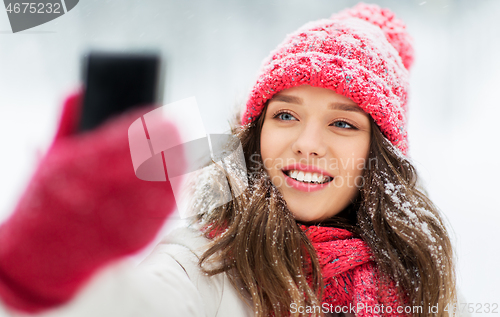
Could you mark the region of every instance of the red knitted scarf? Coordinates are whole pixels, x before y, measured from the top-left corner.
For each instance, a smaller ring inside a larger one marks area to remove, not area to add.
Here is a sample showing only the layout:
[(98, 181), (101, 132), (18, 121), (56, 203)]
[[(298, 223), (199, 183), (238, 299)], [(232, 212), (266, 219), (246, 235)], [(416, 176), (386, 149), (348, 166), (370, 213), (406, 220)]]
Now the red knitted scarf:
[(316, 250), (322, 272), (324, 284), (324, 289), (322, 303), (322, 308), (330, 312), (336, 312), (353, 313), (357, 316), (404, 316), (404, 306), (397, 293), (397, 289), (393, 281), (389, 279), (382, 280), (370, 249), (366, 243), (349, 231), (337, 228), (313, 226), (301, 226)]

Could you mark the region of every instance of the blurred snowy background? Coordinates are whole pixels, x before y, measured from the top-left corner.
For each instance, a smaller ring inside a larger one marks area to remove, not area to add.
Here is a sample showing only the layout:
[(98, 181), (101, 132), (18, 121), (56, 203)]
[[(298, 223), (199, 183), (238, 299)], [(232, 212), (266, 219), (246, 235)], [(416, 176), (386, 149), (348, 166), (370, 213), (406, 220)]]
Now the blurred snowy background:
[[(44, 152), (53, 135), (63, 98), (80, 85), (80, 65), (82, 54), (89, 49), (140, 50), (149, 48), (161, 50), (167, 65), (164, 104), (195, 95), (208, 134), (226, 132), (229, 128), (227, 121), (235, 106), (243, 103), (262, 60), (286, 35), (309, 21), (322, 18), (358, 2), (345, 0), (275, 0), (233, 1), (197, 0), (183, 1), (161, 0), (82, 0), (75, 8), (58, 19), (13, 35), (5, 10), (0, 9), (0, 134), (2, 174), (0, 178), (0, 219), (8, 217), (33, 170), (38, 157)], [(445, 215), (456, 247), (459, 286), (468, 303), (500, 303), (500, 249), (497, 235), (500, 224), (500, 204), (494, 200), (499, 190), (500, 170), (497, 165), (499, 155), (500, 79), (500, 0), (404, 0), (372, 1), (392, 10), (405, 21), (415, 41), (416, 61), (413, 67), (410, 107), (410, 153), (433, 200)]]

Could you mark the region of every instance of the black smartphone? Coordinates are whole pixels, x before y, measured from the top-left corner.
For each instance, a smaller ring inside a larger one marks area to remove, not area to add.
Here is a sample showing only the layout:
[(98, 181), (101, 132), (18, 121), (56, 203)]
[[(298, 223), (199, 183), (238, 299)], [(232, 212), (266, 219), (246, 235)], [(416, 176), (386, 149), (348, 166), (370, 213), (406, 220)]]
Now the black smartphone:
[(159, 53), (122, 53), (93, 51), (84, 56), (83, 65), (83, 72), (84, 91), (83, 106), (80, 118), (79, 127), (80, 132), (90, 130), (95, 128), (110, 118), (132, 108), (144, 105), (156, 104), (161, 103), (163, 82), (161, 59)]

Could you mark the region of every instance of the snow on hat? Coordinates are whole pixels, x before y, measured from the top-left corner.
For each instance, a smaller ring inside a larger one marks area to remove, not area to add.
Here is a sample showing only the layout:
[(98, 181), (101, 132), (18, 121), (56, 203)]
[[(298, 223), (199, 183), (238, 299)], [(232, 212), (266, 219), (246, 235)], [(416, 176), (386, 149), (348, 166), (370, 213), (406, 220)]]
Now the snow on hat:
[(358, 104), (366, 113), (370, 114), (385, 136), (406, 155), (408, 149), (407, 126), (407, 98), (409, 82), (409, 70), (413, 61), (413, 53), (412, 40), (406, 31), (404, 23), (395, 17), (393, 13), (376, 5), (360, 3), (354, 7), (333, 15), (330, 18), (308, 23), (287, 37), (264, 61), (258, 79), (251, 92), (241, 119), (241, 125), (249, 124), (258, 118), (266, 102), (281, 90), (305, 84), (330, 89), (349, 98)]

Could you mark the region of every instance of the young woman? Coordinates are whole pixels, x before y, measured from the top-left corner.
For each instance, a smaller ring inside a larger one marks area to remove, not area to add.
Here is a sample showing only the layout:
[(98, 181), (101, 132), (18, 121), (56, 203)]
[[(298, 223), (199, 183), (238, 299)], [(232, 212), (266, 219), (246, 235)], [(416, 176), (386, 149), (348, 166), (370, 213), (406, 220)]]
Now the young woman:
[[(134, 314), (153, 316), (283, 316), (320, 315), (373, 316), (452, 316), (456, 295), (453, 254), (449, 238), (438, 211), (417, 183), (417, 174), (407, 155), (408, 148), (406, 127), (408, 74), (413, 58), (411, 41), (402, 22), (389, 11), (373, 5), (361, 4), (326, 19), (307, 24), (287, 37), (265, 61), (242, 114), (237, 117), (233, 132), (241, 143), (245, 157), (248, 186), (239, 196), (232, 187), (232, 200), (222, 205), (217, 204), (220, 174), (233, 184), (238, 176), (212, 164), (196, 181), (192, 206), (197, 213), (192, 225), (172, 232), (135, 271), (127, 270), (114, 277), (104, 277), (68, 304), (69, 296), (53, 291), (53, 280), (41, 284), (27, 295), (12, 278), (0, 288), (5, 303), (20, 310), (31, 311), (67, 303), (49, 314), (75, 315)], [(115, 212), (110, 216), (105, 213), (97, 216), (100, 221), (74, 225), (82, 235), (86, 234), (83, 228), (99, 227), (99, 233), (112, 240), (76, 242), (70, 252), (80, 255), (78, 248), (95, 251), (99, 256), (78, 256), (77, 260), (62, 262), (64, 276), (55, 275), (72, 295), (96, 267), (137, 249), (152, 238), (136, 228), (148, 228), (151, 233), (159, 228), (128, 216), (118, 221)], [(149, 201), (171, 202), (173, 197), (159, 198), (161, 192), (148, 189)], [(15, 261), (0, 268), (4, 276), (13, 276)], [(119, 288), (118, 294), (110, 295), (110, 284)], [(42, 259), (57, 262), (49, 251)], [(40, 293), (50, 300), (40, 303)], [(169, 213), (161, 213), (158, 218), (163, 219)], [(51, 222), (44, 228), (55, 228)], [(117, 195), (125, 196), (123, 188)], [(119, 240), (114, 235), (128, 237)], [(132, 228), (131, 238), (126, 231)], [(65, 232), (70, 241), (72, 234)]]
[(210, 274), (226, 272), (241, 294), (250, 296), (254, 310), (259, 316), (289, 314), (292, 307), (304, 309), (324, 305), (327, 311), (351, 305), (368, 309), (357, 311), (357, 315), (397, 315), (402, 312), (414, 316), (430, 315), (432, 307), (441, 307), (431, 312), (446, 316), (455, 301), (455, 281), (451, 246), (448, 235), (437, 210), (422, 190), (417, 187), (417, 173), (406, 156), (408, 146), (406, 128), (408, 73), (413, 57), (411, 42), (402, 23), (390, 12), (374, 6), (361, 4), (330, 18), (307, 24), (289, 36), (267, 59), (241, 118), (244, 125), (233, 130), (242, 141), (251, 183), (250, 189), (228, 204), (212, 210), (200, 209), (200, 218), (208, 227), (206, 232), (211, 239), (211, 248), (202, 255), (201, 263), (214, 261), (220, 265), (206, 270)]

